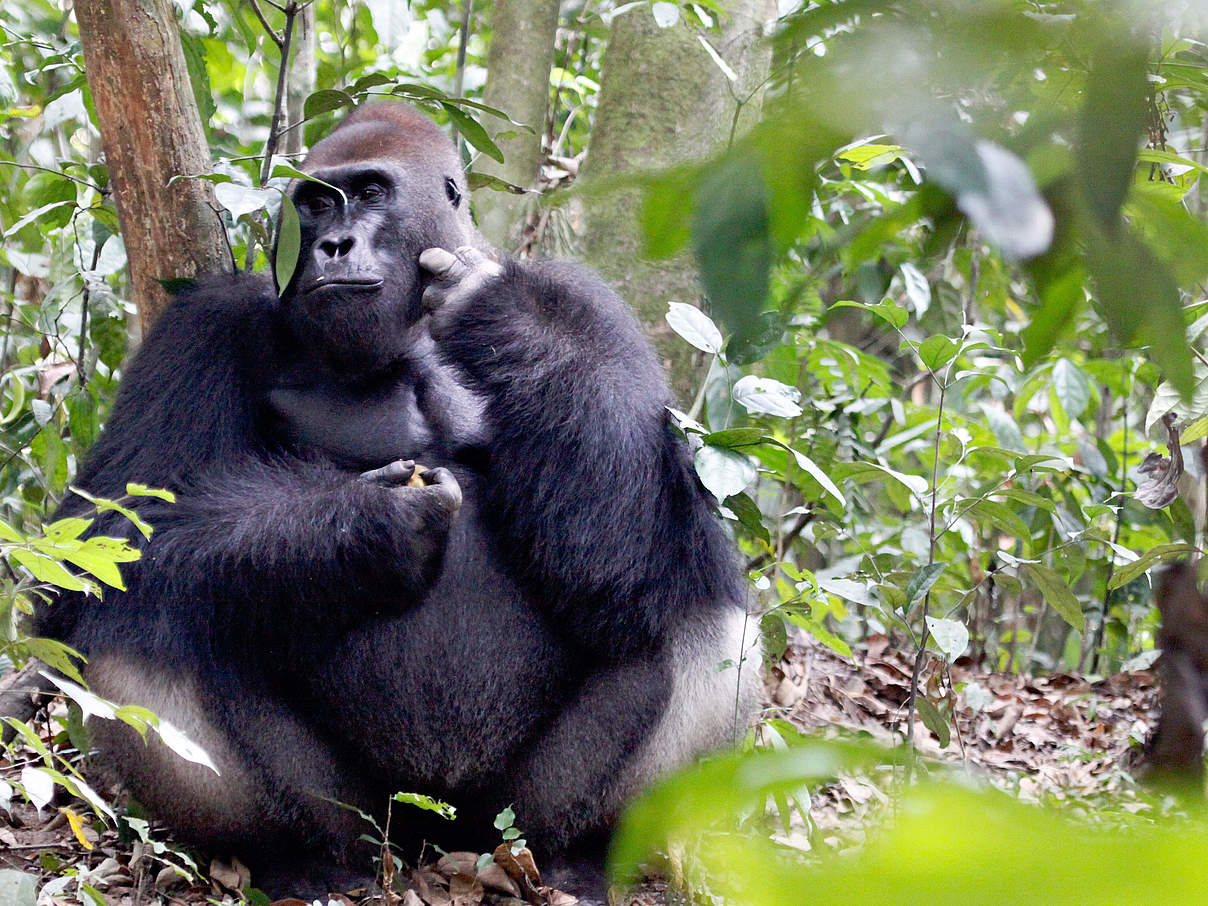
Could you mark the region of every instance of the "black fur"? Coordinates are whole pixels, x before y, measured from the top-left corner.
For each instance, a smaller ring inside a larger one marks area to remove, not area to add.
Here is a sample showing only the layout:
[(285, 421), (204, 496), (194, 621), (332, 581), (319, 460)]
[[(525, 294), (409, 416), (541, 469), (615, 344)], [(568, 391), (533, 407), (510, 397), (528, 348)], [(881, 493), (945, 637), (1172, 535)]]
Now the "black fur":
[[(379, 814), (388, 795), (399, 790), (445, 797), (463, 812), (454, 825), (424, 824), (418, 812), (395, 805), (394, 827), (430, 836), (446, 848), (493, 846), (492, 816), (509, 803), (538, 853), (562, 852), (605, 831), (623, 799), (667, 764), (654, 737), (683, 663), (704, 657), (706, 670), (736, 650), (714, 656), (744, 597), (730, 545), (695, 476), (687, 448), (667, 422), (668, 392), (656, 361), (626, 307), (595, 278), (574, 266), (509, 262), (476, 292), (418, 322), (416, 277), (400, 290), (398, 325), (377, 339), (364, 322), (358, 368), (348, 367), (288, 310), (304, 296), (293, 289), (280, 300), (267, 279), (250, 275), (205, 282), (178, 298), (159, 321), (126, 374), (112, 417), (77, 481), (93, 494), (120, 496), (127, 480), (169, 488), (179, 496), (174, 506), (147, 499), (138, 508), (156, 527), (142, 560), (125, 569), (128, 592), (107, 591), (102, 602), (68, 595), (39, 614), (39, 630), (65, 640), (90, 656), (89, 679), (103, 694), (157, 708), (209, 749), (224, 771), (220, 781), (109, 726), (98, 735), (111, 767), (148, 806), (189, 839), (231, 850), (274, 878), (302, 864), (354, 864), (358, 821), (317, 796), (350, 800)], [(450, 469), (465, 499), (458, 513), (442, 483), (411, 489), (359, 477), (394, 458)], [(423, 247), (464, 243), (450, 226), (416, 237), (405, 224), (392, 240), (374, 237), (374, 250), (409, 275)], [(431, 176), (431, 197), (448, 204), (445, 145), (425, 138), (415, 160), (400, 158), (411, 182)], [(691, 751), (724, 741), (714, 716)], [(132, 536), (121, 517), (105, 514), (98, 530)], [(327, 149), (317, 158), (348, 169), (347, 156)], [(734, 698), (698, 706), (728, 715)]]

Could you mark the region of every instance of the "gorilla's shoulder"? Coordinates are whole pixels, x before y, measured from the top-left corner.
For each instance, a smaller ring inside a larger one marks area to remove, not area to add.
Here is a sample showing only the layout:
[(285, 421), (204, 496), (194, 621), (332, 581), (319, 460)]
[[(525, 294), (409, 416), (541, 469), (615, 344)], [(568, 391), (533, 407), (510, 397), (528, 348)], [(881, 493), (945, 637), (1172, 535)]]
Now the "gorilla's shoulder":
[(189, 283), (175, 295), (156, 322), (146, 339), (146, 348), (175, 347), (178, 355), (182, 343), (194, 348), (214, 343), (233, 350), (251, 348), (263, 342), (276, 320), (280, 304), (271, 276), (247, 272), (201, 277)]
[(231, 274), (200, 277), (187, 283), (174, 297), (164, 312), (164, 318), (186, 318), (203, 317), (221, 320), (275, 313), (280, 303), (270, 275), (241, 271)]

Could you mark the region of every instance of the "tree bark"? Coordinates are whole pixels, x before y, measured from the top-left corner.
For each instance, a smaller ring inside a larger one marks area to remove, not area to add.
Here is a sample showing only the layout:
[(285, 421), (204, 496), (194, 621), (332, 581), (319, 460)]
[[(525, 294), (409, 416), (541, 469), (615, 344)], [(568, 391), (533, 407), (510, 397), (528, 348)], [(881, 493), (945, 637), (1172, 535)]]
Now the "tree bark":
[[(768, 0), (723, 0), (721, 6), (729, 15), (719, 42), (714, 34), (706, 36), (738, 77), (733, 85), (704, 48), (693, 29), (682, 21), (660, 29), (647, 6), (632, 8), (613, 19), (595, 120), (584, 170), (584, 181), (667, 168), (707, 156), (758, 117), (759, 87), (767, 77), (771, 61), (771, 45), (762, 40), (763, 26), (775, 16), (775, 3)], [(661, 356), (679, 400), (690, 401), (701, 376), (701, 359), (694, 349), (674, 335), (664, 320), (669, 300), (699, 304), (703, 297), (689, 252), (668, 259), (652, 261), (643, 256), (640, 221), (641, 193), (637, 189), (612, 191), (586, 200), (586, 225), (581, 246), (584, 258), (629, 301)]]
[(286, 130), (281, 138), (280, 153), (287, 157), (299, 158), (305, 149), (304, 122), (304, 106), (306, 98), (316, 89), (316, 30), (315, 13), (316, 3), (311, 3), (298, 11), (293, 27), (287, 89), (287, 105)]
[[(550, 72), (553, 62), (559, 7), (558, 0), (498, 0), (494, 13), (488, 60), (488, 79), (484, 91), (483, 103), (504, 110), (515, 121), (533, 127), (533, 134), (518, 131), (508, 122), (489, 116), (483, 122), (505, 156), (503, 164), (482, 156), (474, 168), (525, 188), (535, 187), (543, 154), (541, 144), (548, 109)], [(492, 245), (513, 250), (519, 245), (527, 201), (525, 197), (483, 188), (474, 197), (479, 229)], [(502, 137), (506, 132), (517, 132), (512, 137)]]
[(144, 334), (167, 303), (168, 295), (159, 281), (231, 270), (234, 265), (210, 182), (184, 178), (168, 185), (173, 176), (202, 174), (210, 169), (210, 159), (183, 54), (172, 0), (76, 0), (75, 9), (88, 76), (128, 258), (132, 292)]

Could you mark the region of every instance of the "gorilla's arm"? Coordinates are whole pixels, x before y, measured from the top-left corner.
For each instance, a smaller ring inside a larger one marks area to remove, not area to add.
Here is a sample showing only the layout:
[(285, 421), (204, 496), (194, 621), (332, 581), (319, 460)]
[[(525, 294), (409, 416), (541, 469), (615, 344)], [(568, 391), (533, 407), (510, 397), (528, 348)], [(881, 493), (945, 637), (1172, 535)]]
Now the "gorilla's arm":
[[(122, 637), (114, 622), (130, 626), (132, 640), (146, 635), (146, 626), (162, 625), (184, 638), (212, 638), (221, 650), (323, 639), (395, 600), (384, 599), (380, 588), (395, 589), (398, 605), (418, 601), (439, 572), (447, 529), (461, 499), (455, 481), (444, 471), (424, 488), (403, 487), (410, 470), (358, 476), (318, 463), (308, 463), (272, 450), (259, 433), (256, 410), (257, 388), (272, 365), (276, 296), (262, 280), (245, 277), (210, 282), (187, 293), (164, 313), (128, 371), (106, 431), (79, 475), (79, 486), (97, 495), (120, 497), (128, 480), (175, 491), (175, 504), (142, 497), (135, 506), (155, 530), (142, 559), (126, 568), (129, 593), (95, 602), (63, 601), (48, 610), (47, 625), (61, 638), (77, 623), (72, 642), (86, 648)], [(142, 539), (115, 513), (98, 518), (94, 531)], [(79, 498), (63, 507), (66, 512), (87, 512)]]
[(742, 600), (731, 548), (697, 480), (686, 445), (669, 424), (665, 407), (671, 400), (657, 362), (626, 305), (592, 275), (570, 265), (547, 263), (531, 266), (508, 261), (501, 268), (472, 250), (459, 250), (461, 257), (425, 252), (420, 262), (437, 276), (425, 297), (438, 347), (485, 400), (491, 460), (482, 512), (498, 526), (499, 556), (591, 646), (607, 639), (622, 655), (624, 647), (654, 644), (672, 623), (719, 600)]

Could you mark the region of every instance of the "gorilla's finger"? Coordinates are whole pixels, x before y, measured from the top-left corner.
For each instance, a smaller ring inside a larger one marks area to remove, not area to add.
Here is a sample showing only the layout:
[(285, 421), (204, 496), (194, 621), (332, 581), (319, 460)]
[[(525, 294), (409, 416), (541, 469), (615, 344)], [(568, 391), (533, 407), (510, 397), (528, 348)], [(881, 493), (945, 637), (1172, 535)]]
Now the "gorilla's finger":
[(446, 468), (441, 467), (424, 472), (422, 478), (425, 483), (425, 490), (433, 493), (450, 512), (455, 512), (460, 508), (462, 501), (462, 492), (459, 484), (451, 471)]
[(421, 253), (418, 260), (421, 267), (430, 272), (439, 279), (451, 282), (455, 282), (463, 278), (470, 271), (465, 264), (453, 253), (441, 248), (428, 248)]
[(411, 460), (397, 460), (379, 468), (361, 473), (359, 479), (389, 487), (405, 485), (412, 475), (415, 469), (415, 463)]

